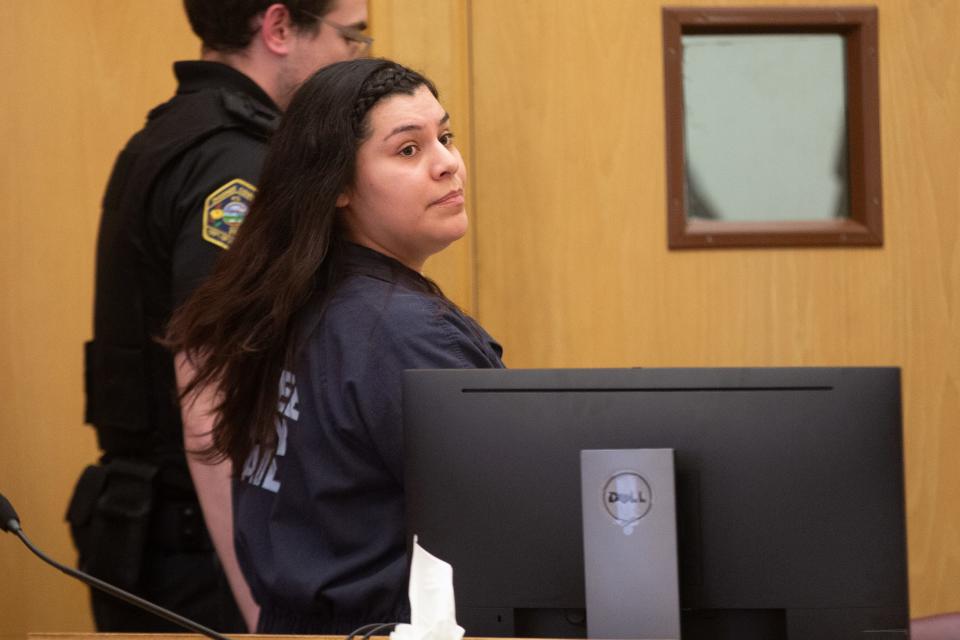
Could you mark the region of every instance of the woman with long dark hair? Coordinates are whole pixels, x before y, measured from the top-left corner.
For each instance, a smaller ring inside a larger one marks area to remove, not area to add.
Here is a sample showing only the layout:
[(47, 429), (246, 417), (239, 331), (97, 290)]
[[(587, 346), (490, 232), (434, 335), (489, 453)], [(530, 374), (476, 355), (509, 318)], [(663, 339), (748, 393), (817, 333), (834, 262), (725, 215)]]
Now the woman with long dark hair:
[(214, 409), (208, 458), (227, 458), (233, 463), (235, 540), (242, 569), (261, 608), (258, 632), (343, 634), (365, 623), (403, 621), (409, 617), (406, 589), (408, 567), (403, 523), (402, 422), (400, 414), (400, 374), (404, 369), (502, 367), (500, 348), (477, 323), (457, 309), (421, 271), (426, 259), (466, 233), (467, 224), (464, 193), (465, 169), (435, 87), (424, 77), (391, 61), (364, 59), (332, 65), (312, 76), (295, 95), (272, 141), (256, 200), (234, 244), (213, 274), (171, 320), (166, 342), (189, 363), (185, 397), (208, 396)]

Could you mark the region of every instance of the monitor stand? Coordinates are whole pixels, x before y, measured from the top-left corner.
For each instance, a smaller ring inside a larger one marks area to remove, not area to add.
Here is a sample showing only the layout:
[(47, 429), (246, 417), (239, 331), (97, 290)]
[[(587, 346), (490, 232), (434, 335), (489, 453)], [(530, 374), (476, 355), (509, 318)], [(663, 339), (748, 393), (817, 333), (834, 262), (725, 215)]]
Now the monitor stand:
[(587, 627), (587, 638), (680, 640), (680, 618), (674, 473), (674, 453), (672, 449), (633, 449), (629, 450), (581, 450), (581, 474)]

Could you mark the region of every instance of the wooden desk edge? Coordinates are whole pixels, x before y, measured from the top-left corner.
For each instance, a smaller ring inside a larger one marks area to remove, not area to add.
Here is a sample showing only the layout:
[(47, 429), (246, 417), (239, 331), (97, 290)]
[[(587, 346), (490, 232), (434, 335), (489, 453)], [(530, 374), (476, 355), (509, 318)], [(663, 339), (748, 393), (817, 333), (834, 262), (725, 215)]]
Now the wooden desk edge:
[[(206, 637), (202, 635), (189, 633), (133, 633), (61, 632), (31, 632), (27, 634), (28, 640), (148, 640), (152, 639), (167, 640), (199, 640)], [(236, 638), (246, 640), (343, 640), (345, 636), (341, 635), (273, 635), (251, 634), (223, 634), (230, 638)], [(502, 638), (485, 638), (465, 637), (464, 640), (511, 640)], [(372, 636), (371, 638), (377, 640), (387, 640), (388, 636)]]

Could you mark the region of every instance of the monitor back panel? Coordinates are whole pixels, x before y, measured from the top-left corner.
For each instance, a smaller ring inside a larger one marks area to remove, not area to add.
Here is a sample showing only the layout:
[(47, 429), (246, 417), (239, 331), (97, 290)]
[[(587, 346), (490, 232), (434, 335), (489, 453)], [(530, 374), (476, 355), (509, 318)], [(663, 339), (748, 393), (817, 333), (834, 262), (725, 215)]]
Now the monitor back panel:
[(405, 450), (409, 532), (418, 534), (425, 549), (452, 564), (458, 609), (506, 610), (521, 608), (565, 611), (584, 607), (579, 452), (584, 449), (673, 448), (676, 454), (681, 606), (693, 610), (755, 610), (808, 612), (841, 609), (890, 610), (905, 618), (907, 597), (899, 370), (883, 368), (786, 368), (782, 369), (635, 369), (407, 371), (404, 379)]

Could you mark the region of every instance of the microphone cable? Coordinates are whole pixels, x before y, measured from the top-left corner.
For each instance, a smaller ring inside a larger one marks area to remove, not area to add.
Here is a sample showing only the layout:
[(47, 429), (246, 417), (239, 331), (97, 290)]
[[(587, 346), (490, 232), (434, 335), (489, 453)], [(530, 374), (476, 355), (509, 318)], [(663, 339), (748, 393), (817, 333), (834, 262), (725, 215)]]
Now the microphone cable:
[(47, 556), (30, 541), (22, 530), (18, 515), (9, 501), (0, 493), (0, 529), (15, 534), (27, 548), (43, 561), (64, 573), (90, 586), (128, 603), (141, 608), (182, 627), (215, 640), (229, 640), (226, 636), (126, 591), (88, 574), (63, 565)]

